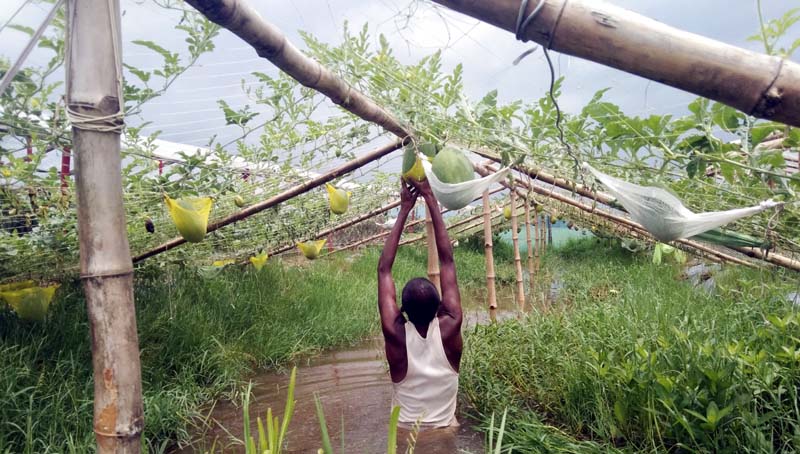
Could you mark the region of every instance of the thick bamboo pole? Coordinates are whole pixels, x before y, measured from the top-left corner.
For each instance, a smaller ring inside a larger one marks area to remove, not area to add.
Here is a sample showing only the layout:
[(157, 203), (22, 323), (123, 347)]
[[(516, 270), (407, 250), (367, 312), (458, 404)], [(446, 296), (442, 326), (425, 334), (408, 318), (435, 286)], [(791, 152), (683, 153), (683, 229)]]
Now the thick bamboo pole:
[[(515, 180), (515, 184), (520, 187), (526, 189), (531, 189), (535, 192), (594, 215), (605, 218), (615, 223), (624, 225), (639, 232), (642, 236), (650, 241), (655, 241), (649, 233), (639, 224), (626, 218), (602, 211), (596, 210), (592, 207), (584, 204), (573, 199), (535, 185), (528, 186), (524, 181), (519, 180)], [(716, 260), (727, 261), (751, 267), (756, 266), (751, 263), (738, 258), (707, 247), (694, 241), (688, 240), (678, 240), (673, 243), (689, 250), (694, 250), (703, 252)], [(474, 164), (475, 171), (482, 176), (486, 176), (496, 171), (495, 169), (485, 167), (478, 164)], [(500, 184), (508, 185), (504, 182)], [(544, 224), (548, 224), (545, 219)]]
[(531, 221), (530, 204), (526, 197), (525, 204), (525, 219), (526, 233), (527, 255), (527, 260), (529, 279), (529, 285), (532, 290), (533, 287), (535, 272), (534, 262), (533, 243), (531, 236)]
[(491, 319), (495, 321), (496, 315), (495, 313), (497, 306), (494, 262), (493, 253), (493, 244), (491, 218), (491, 209), (489, 195), (488, 191), (485, 191), (482, 198), (483, 206), (484, 243), (485, 247), (486, 276), (487, 288), (487, 304), (490, 314)]
[[(401, 147), (401, 142), (397, 141), (364, 154), (357, 158), (347, 162), (336, 168), (305, 183), (295, 186), (264, 201), (252, 205), (215, 222), (208, 225), (207, 232), (209, 233), (258, 213), (320, 186), (340, 176), (363, 166), (384, 156)], [(133, 258), (134, 263), (136, 263), (179, 246), (187, 242), (181, 237), (177, 237)]]
[(425, 225), (427, 249), (427, 270), (428, 278), (436, 287), (441, 296), (440, 270), (438, 252), (435, 239), (431, 214), (426, 203), (425, 208)]
[(525, 306), (525, 300), (524, 283), (520, 252), (519, 251), (519, 232), (517, 214), (517, 202), (516, 204), (517, 191), (512, 189), (510, 192), (511, 214), (512, 234), (512, 241), (514, 252), (514, 261), (516, 280), (517, 293), (516, 297), (520, 312), (523, 311)]
[(67, 6), (67, 104), (73, 116), (72, 131), (75, 155), (76, 185), (81, 278), (85, 293), (89, 323), (94, 375), (94, 430), (99, 454), (136, 454), (140, 452), (143, 414), (140, 361), (133, 291), (133, 272), (126, 227), (121, 174), (120, 134), (124, 119), (119, 113), (123, 104), (122, 93), (120, 17), (118, 1), (69, 0)]
[[(743, 49), (671, 27), (646, 17), (608, 3), (589, 0), (547, 0), (537, 16), (521, 33), (522, 37), (557, 51), (596, 62), (675, 87), (723, 103), (754, 116), (800, 127), (800, 64)], [(435, 2), (514, 33), (521, 0), (434, 0)], [(526, 17), (544, 0), (529, 2)]]
[(535, 272), (538, 273), (540, 269), (540, 249), (541, 247), (540, 242), (539, 221), (539, 217), (538, 213), (534, 212), (533, 223), (534, 229), (534, 246), (535, 268)]
[[(584, 186), (565, 179), (556, 177), (537, 168), (525, 166), (513, 166), (514, 170), (544, 182), (569, 191), (574, 191), (578, 194), (615, 209), (627, 213), (626, 209), (617, 203), (615, 198), (609, 194), (598, 191), (592, 191)], [(772, 264), (796, 271), (800, 271), (800, 262), (773, 252), (766, 254), (761, 250), (744, 247), (729, 246), (728, 249), (768, 262)], [(493, 154), (482, 150), (473, 152), (500, 164), (500, 158)], [(543, 195), (550, 196), (553, 191), (538, 192)], [(695, 240), (680, 240), (698, 244)]]
[(259, 56), (268, 60), (303, 85), (316, 90), (325, 95), (338, 105), (365, 120), (381, 126), (404, 140), (413, 134), (396, 120), (393, 116), (362, 93), (351, 86), (314, 60), (306, 56), (292, 44), (276, 26), (264, 20), (256, 10), (245, 0), (187, 0), (187, 2), (213, 22), (231, 31), (253, 47)]

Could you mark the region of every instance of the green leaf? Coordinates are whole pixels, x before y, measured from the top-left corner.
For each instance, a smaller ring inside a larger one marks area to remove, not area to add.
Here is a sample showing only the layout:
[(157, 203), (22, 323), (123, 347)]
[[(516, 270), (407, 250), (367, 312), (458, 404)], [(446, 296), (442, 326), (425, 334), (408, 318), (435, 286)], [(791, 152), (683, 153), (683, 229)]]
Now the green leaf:
[(8, 28), (22, 32), (32, 37), (35, 33), (35, 31), (33, 28), (21, 25), (16, 24), (12, 24), (8, 26)]

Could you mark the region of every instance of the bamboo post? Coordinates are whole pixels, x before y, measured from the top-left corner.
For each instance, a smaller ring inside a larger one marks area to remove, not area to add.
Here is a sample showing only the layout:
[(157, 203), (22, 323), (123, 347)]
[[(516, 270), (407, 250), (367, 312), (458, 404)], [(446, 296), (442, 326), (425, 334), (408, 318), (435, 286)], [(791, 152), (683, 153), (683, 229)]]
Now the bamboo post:
[[(302, 184), (290, 188), (264, 201), (252, 205), (208, 225), (207, 232), (211, 232), (244, 219), (318, 187), (344, 174), (361, 167), (382, 157), (401, 147), (401, 142), (397, 141), (364, 154), (357, 158), (347, 162), (332, 170)], [(137, 256), (132, 260), (136, 263), (179, 246), (187, 242), (181, 237), (176, 237), (156, 247)]]
[(485, 253), (486, 271), (487, 293), (487, 301), (490, 317), (494, 322), (496, 319), (496, 314), (497, 304), (496, 297), (495, 274), (493, 254), (493, 244), (491, 220), (491, 210), (489, 196), (489, 192), (485, 191), (483, 195), (483, 217), (484, 235)]
[[(793, 62), (743, 49), (668, 26), (662, 23), (608, 3), (591, 0), (548, 0), (528, 26), (520, 32), (521, 36), (559, 52), (589, 60), (669, 85), (728, 105), (753, 116), (777, 121), (800, 127), (800, 65)], [(433, 0), (437, 3), (514, 33), (521, 0)], [(529, 1), (525, 18), (545, 0)]]
[(547, 241), (551, 248), (553, 243), (552, 234), (552, 228), (553, 222), (552, 215), (548, 215), (548, 222), (546, 223), (547, 233)]
[(512, 186), (510, 193), (511, 212), (512, 232), (512, 240), (514, 252), (514, 260), (516, 277), (517, 291), (516, 298), (520, 311), (523, 311), (525, 306), (525, 298), (523, 274), (519, 249), (519, 238), (516, 199), (516, 192)]
[(358, 90), (351, 86), (314, 60), (308, 57), (298, 50), (276, 26), (268, 22), (245, 0), (187, 0), (188, 3), (213, 22), (231, 31), (253, 47), (259, 56), (268, 60), (303, 85), (316, 90), (328, 97), (336, 104), (365, 120), (376, 124), (391, 132), (403, 140), (413, 135), (389, 113)]
[(540, 268), (540, 244), (539, 221), (539, 213), (534, 212), (533, 220), (534, 240), (534, 248), (535, 268), (535, 272), (538, 273)]
[[(531, 235), (531, 221), (530, 204), (527, 198), (525, 200), (525, 216), (526, 236), (527, 254), (527, 258), (529, 281), (529, 289), (533, 290), (534, 284), (534, 279), (535, 273), (534, 262), (533, 243)], [(532, 290), (528, 293), (532, 295)]]
[(67, 16), (67, 105), (72, 117), (73, 144), (75, 152), (76, 185), (81, 278), (85, 293), (89, 323), (94, 375), (94, 428), (98, 453), (135, 454), (140, 452), (143, 415), (140, 362), (133, 293), (132, 268), (123, 204), (120, 149), (120, 134), (124, 123), (122, 89), (119, 1), (69, 0)]
[(435, 286), (441, 296), (440, 270), (438, 253), (435, 238), (431, 214), (426, 203), (425, 208), (425, 222), (427, 251), (427, 270), (428, 278)]

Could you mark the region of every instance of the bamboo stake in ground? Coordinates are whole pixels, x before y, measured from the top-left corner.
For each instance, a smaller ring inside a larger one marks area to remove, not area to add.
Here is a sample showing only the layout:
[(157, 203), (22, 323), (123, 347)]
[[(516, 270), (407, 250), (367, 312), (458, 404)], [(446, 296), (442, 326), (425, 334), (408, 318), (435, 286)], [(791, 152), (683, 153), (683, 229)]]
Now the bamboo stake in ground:
[[(529, 285), (531, 291), (534, 287), (534, 276), (535, 274), (533, 248), (531, 234), (531, 225), (530, 204), (526, 197), (525, 204), (525, 220), (526, 234), (527, 256), (528, 263)], [(532, 295), (532, 291), (528, 293)]]
[(534, 240), (534, 248), (535, 268), (535, 272), (538, 273), (540, 269), (540, 241), (538, 213), (534, 210), (533, 222)]
[(428, 278), (435, 286), (441, 295), (440, 273), (438, 253), (434, 233), (432, 219), (428, 206), (425, 203), (425, 225), (427, 245), (427, 270)]
[(303, 85), (316, 90), (330, 98), (333, 102), (361, 118), (381, 126), (404, 140), (412, 134), (390, 114), (362, 93), (298, 50), (276, 26), (264, 20), (256, 10), (245, 0), (187, 0), (187, 2), (213, 22), (231, 31), (253, 47), (259, 56), (265, 58)]
[(495, 274), (493, 254), (493, 243), (491, 221), (491, 210), (489, 196), (489, 192), (485, 191), (483, 195), (483, 212), (484, 234), (485, 256), (486, 266), (487, 300), (490, 317), (494, 322), (496, 315), (497, 304), (496, 297)]
[[(675, 87), (726, 104), (756, 117), (769, 119), (800, 127), (800, 65), (787, 60), (750, 51), (677, 29), (611, 4), (592, 0), (548, 0), (535, 18), (521, 33), (523, 37), (559, 52), (590, 60)], [(440, 4), (514, 33), (521, 0), (433, 0)], [(529, 1), (526, 17), (545, 0)]]
[(89, 323), (94, 375), (94, 431), (97, 442), (97, 452), (101, 454), (135, 454), (140, 452), (143, 415), (140, 362), (133, 293), (132, 266), (126, 227), (121, 174), (120, 135), (124, 119), (120, 112), (123, 105), (122, 92), (120, 18), (118, 1), (69, 0), (67, 15), (67, 105), (71, 112), (75, 166), (81, 277), (85, 293)]
[(512, 229), (512, 240), (514, 252), (514, 260), (516, 277), (517, 291), (516, 298), (520, 311), (524, 311), (525, 302), (525, 298), (523, 274), (519, 249), (518, 226), (516, 200), (516, 191), (512, 188), (510, 192), (511, 213)]

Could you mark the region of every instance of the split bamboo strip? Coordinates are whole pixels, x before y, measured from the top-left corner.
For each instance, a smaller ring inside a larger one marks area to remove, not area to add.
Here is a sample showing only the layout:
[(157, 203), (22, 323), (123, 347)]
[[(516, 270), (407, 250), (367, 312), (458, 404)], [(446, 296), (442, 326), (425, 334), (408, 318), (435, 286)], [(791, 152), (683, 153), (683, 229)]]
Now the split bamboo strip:
[(69, 0), (67, 4), (66, 73), (66, 102), (71, 114), (79, 119), (72, 122), (72, 141), (76, 154), (76, 187), (81, 280), (84, 288), (90, 333), (94, 387), (94, 429), (98, 454), (136, 454), (140, 452), (144, 422), (139, 348), (133, 290), (133, 273), (125, 220), (120, 149), (120, 132), (125, 120), (119, 114), (123, 101), (119, 1)]
[(525, 306), (525, 300), (524, 283), (520, 252), (519, 251), (519, 238), (516, 201), (517, 191), (512, 189), (510, 192), (512, 236), (512, 241), (514, 252), (514, 261), (516, 280), (517, 293), (516, 297), (520, 312), (523, 311)]
[(491, 220), (491, 209), (490, 205), (489, 192), (485, 191), (482, 198), (483, 206), (484, 241), (485, 249), (486, 272), (487, 292), (487, 304), (492, 318), (494, 321), (495, 311), (497, 306), (494, 261), (493, 254), (493, 242)]
[[(602, 211), (596, 210), (592, 207), (584, 204), (573, 199), (535, 185), (529, 187), (524, 181), (516, 180), (515, 184), (525, 189), (531, 189), (535, 192), (584, 211), (607, 219), (618, 224), (622, 224), (638, 231), (646, 238), (650, 241), (656, 242), (649, 233), (639, 224), (626, 218)], [(695, 250), (704, 252), (717, 260), (727, 261), (747, 266), (754, 267), (754, 264), (741, 259), (707, 247), (691, 240), (677, 240), (674, 243), (690, 250)], [(482, 176), (486, 176), (496, 171), (495, 169), (484, 167), (478, 164), (473, 164), (476, 172)], [(504, 182), (500, 184), (508, 184)]]
[(441, 296), (440, 267), (438, 253), (434, 232), (432, 218), (427, 204), (425, 204), (425, 229), (427, 241), (427, 270), (428, 278), (435, 286)]
[(316, 90), (328, 97), (336, 104), (365, 120), (376, 124), (404, 140), (412, 136), (411, 132), (397, 121), (393, 116), (358, 90), (351, 86), (314, 60), (306, 56), (289, 41), (279, 28), (263, 19), (257, 11), (245, 0), (185, 0), (192, 6), (213, 22), (231, 31), (253, 47), (259, 56), (268, 60), (303, 85)]
[[(513, 169), (530, 177), (569, 191), (573, 191), (582, 196), (620, 211), (628, 213), (626, 209), (616, 202), (615, 198), (609, 194), (599, 191), (594, 191), (565, 179), (556, 177), (539, 169), (522, 165), (523, 166), (513, 166)], [(729, 246), (728, 249), (768, 262), (772, 264), (796, 271), (800, 271), (800, 261), (789, 258), (774, 252), (766, 254), (761, 250), (744, 247)], [(482, 150), (473, 151), (477, 154), (500, 164), (500, 158), (493, 154)], [(552, 191), (538, 192), (549, 197)], [(681, 240), (682, 241), (698, 244), (695, 240)]]
[[(520, 31), (521, 36), (559, 52), (586, 59), (678, 88), (728, 105), (751, 115), (800, 127), (800, 65), (793, 62), (743, 49), (671, 27), (654, 20), (608, 3), (589, 0), (547, 0), (540, 12), (525, 30)], [(433, 0), (437, 3), (514, 33), (521, 0)], [(540, 0), (527, 5), (526, 17), (545, 0)]]
[[(293, 187), (266, 200), (247, 207), (209, 225), (206, 231), (209, 233), (263, 211), (322, 185), (342, 175), (359, 168), (384, 156), (401, 147), (401, 142), (396, 141), (380, 148), (364, 154), (357, 158), (347, 162), (338, 167), (307, 182)], [(181, 237), (177, 237), (135, 257), (132, 261), (136, 263), (179, 246), (187, 242)]]

